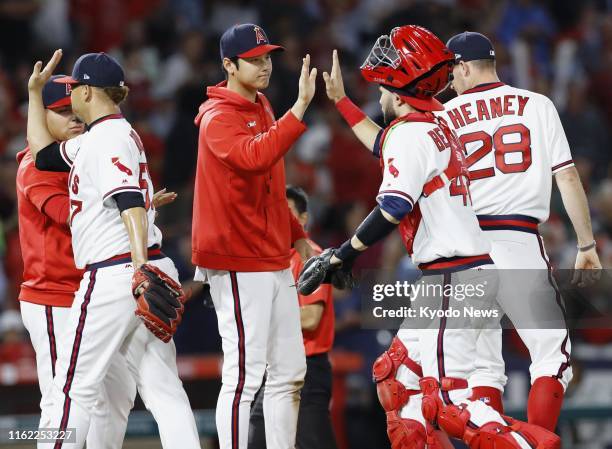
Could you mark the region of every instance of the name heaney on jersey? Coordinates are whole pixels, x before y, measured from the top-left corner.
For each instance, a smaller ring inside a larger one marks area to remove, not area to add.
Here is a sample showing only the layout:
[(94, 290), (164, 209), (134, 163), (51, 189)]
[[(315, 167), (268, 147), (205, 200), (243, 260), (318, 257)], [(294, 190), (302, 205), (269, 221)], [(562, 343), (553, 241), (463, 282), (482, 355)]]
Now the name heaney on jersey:
[(522, 116), (526, 105), (530, 98), (518, 95), (503, 95), (505, 96), (494, 97), (487, 99), (478, 99), (474, 102), (469, 102), (457, 107), (446, 111), (455, 129), (457, 129), (478, 121), (488, 120), (507, 115), (515, 115)]

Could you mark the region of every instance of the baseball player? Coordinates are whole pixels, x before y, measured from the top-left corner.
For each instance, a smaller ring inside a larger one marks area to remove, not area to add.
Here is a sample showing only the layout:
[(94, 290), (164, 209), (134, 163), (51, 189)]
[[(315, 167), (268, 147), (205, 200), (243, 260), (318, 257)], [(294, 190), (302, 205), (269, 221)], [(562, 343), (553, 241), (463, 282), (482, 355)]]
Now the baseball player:
[[(563, 326), (558, 329), (519, 328), (526, 309), (536, 303), (547, 308), (547, 318), (564, 324), (562, 300), (551, 276), (551, 267), (537, 226), (548, 219), (551, 194), (552, 176), (556, 180), (564, 205), (576, 233), (578, 245), (574, 281), (580, 285), (589, 283), (600, 275), (601, 264), (597, 255), (586, 196), (580, 181), (560, 119), (552, 102), (543, 95), (509, 86), (499, 80), (495, 67), (495, 50), (484, 34), (465, 32), (451, 38), (447, 45), (455, 54), (452, 88), (460, 95), (446, 103), (443, 115), (456, 132), (465, 151), (470, 172), (472, 204), (482, 228), (493, 245), (491, 255), (499, 269), (524, 269), (517, 276), (503, 275), (498, 299), (529, 351), (532, 361), (530, 369), (532, 385), (528, 400), (528, 421), (551, 430), (555, 428), (562, 404), (564, 392), (572, 376), (570, 361), (571, 345), (567, 329)], [(501, 405), (501, 394), (506, 380), (501, 352), (501, 329), (483, 332), (478, 339), (478, 370), (470, 379), (470, 384), (480, 386), (474, 389), (475, 396)]]
[[(64, 327), (76, 291), (83, 273), (74, 266), (68, 223), (68, 173), (43, 172), (36, 169), (27, 147), (17, 155), (19, 166), (16, 179), (17, 189), (20, 241), (24, 265), (23, 281), (19, 297), (23, 322), (29, 333), (36, 355), (38, 380), (41, 392), (41, 418), (39, 428), (47, 427), (50, 393), (57, 356), (57, 340)], [(115, 369), (128, 374), (124, 382), (113, 384), (114, 376), (105, 378), (104, 391), (109, 395), (108, 402), (102, 396), (96, 405), (96, 412), (92, 418), (92, 427), (88, 437), (88, 447), (111, 447), (104, 442), (117, 442), (119, 448), (123, 439), (122, 433), (115, 438), (110, 434), (118, 428), (106, 422), (105, 417), (115, 422), (120, 420), (108, 415), (126, 409), (131, 409), (136, 388), (123, 357), (117, 357)], [(58, 141), (68, 140), (81, 134), (85, 126), (73, 115), (70, 103), (70, 93), (66, 86), (51, 82), (62, 75), (56, 75), (45, 83), (42, 94), (47, 126), (51, 135)], [(95, 437), (105, 434), (103, 439)]]
[[(36, 353), (38, 379), (42, 397), (40, 429), (49, 425), (50, 394), (57, 356), (57, 342), (62, 331), (83, 272), (75, 267), (67, 218), (69, 210), (68, 174), (64, 172), (53, 172), (37, 170), (27, 148), (18, 154), (17, 192), (20, 241), (25, 269), (20, 294), (21, 314)], [(104, 382), (104, 395), (97, 401), (87, 439), (87, 445), (91, 448), (118, 448), (122, 446), (128, 415), (133, 405), (136, 392), (136, 384), (124, 356), (117, 356)], [(85, 126), (72, 112), (70, 100), (70, 88), (52, 81), (64, 75), (54, 75), (45, 83), (42, 93), (47, 128), (56, 141), (64, 141), (82, 134)], [(158, 373), (165, 371), (165, 366), (154, 366), (164, 359), (155, 355), (156, 345), (150, 345), (148, 353), (145, 357), (152, 371)], [(157, 208), (175, 199), (175, 194), (163, 190), (153, 195), (153, 204)], [(168, 384), (161, 376), (150, 376), (149, 380), (160, 396)], [(160, 407), (155, 399), (146, 398), (145, 405), (150, 409)], [(165, 410), (176, 395), (171, 393), (162, 403)], [(167, 432), (162, 432), (162, 441), (168, 440)]]
[(209, 282), (216, 312), (224, 356), (221, 387), (216, 410), (216, 425), (222, 449), (247, 449), (250, 406), (267, 370), (264, 404), (267, 448), (272, 449), (294, 448), (299, 398), (306, 368), (295, 282), (289, 268), (291, 244), (304, 257), (312, 253), (301, 225), (290, 212), (286, 200), (283, 156), (307, 128), (301, 120), (315, 93), (316, 69), (310, 70), (310, 55), (303, 59), (297, 102), (276, 122), (271, 107), (265, 96), (259, 92), (268, 86), (272, 69), (271, 52), (283, 49), (270, 43), (262, 28), (251, 23), (230, 27), (220, 38), (220, 55), (227, 80), (207, 89), (208, 100), (201, 105), (195, 121), (200, 130), (192, 228), (192, 262), (197, 266), (194, 280)]
[[(356, 134), (371, 149), (379, 146), (383, 177), (375, 208), (356, 230), (356, 234), (339, 248), (327, 250), (307, 263), (300, 277), (299, 288), (301, 293), (307, 293), (323, 279), (330, 277), (332, 283), (340, 283), (349, 276), (352, 263), (364, 250), (390, 233), (398, 226), (413, 260), (423, 272), (425, 285), (442, 286), (441, 292), (451, 292), (456, 285), (480, 284), (484, 287), (483, 304), (493, 304), (497, 293), (498, 277), (489, 253), (491, 245), (483, 235), (470, 204), (469, 182), (462, 151), (456, 138), (444, 120), (431, 113), (444, 108), (433, 96), (447, 85), (455, 55), (435, 36), (425, 28), (409, 25), (396, 28), (378, 39), (361, 69), (366, 80), (380, 84), (381, 97), (380, 101), (387, 127), (381, 134), (374, 123), (345, 96), (336, 51), (331, 75), (324, 72), (327, 93)], [(473, 355), (479, 330), (460, 328), (454, 318), (445, 315), (426, 329), (401, 328), (390, 349), (377, 359), (373, 369), (380, 400), (387, 413), (388, 434), (393, 448), (422, 448), (439, 444), (431, 438), (433, 426), (437, 426), (450, 437), (463, 440), (469, 447), (558, 448), (561, 442), (555, 434), (537, 426), (504, 417), (483, 402), (471, 400), (468, 378), (474, 369)], [(443, 293), (431, 298), (419, 293), (412, 301), (417, 304), (430, 300), (445, 313), (454, 299), (452, 293)], [(462, 194), (452, 196), (449, 185)]]
[[(174, 345), (161, 343), (169, 341), (181, 317), (184, 298), (174, 265), (159, 249), (162, 233), (153, 225), (155, 210), (151, 205), (152, 186), (147, 170), (146, 159), (140, 139), (120, 113), (119, 104), (127, 95), (121, 67), (104, 53), (82, 55), (77, 61), (71, 77), (57, 78), (54, 82), (71, 86), (71, 102), (74, 112), (87, 126), (86, 133), (58, 144), (46, 126), (41, 89), (62, 56), (59, 49), (41, 73), (38, 61), (29, 82), (28, 143), (37, 169), (70, 172), (68, 182), (70, 209), (68, 215), (76, 267), (83, 271), (83, 277), (65, 322), (63, 332), (58, 336), (57, 353), (48, 428), (59, 430), (54, 443), (39, 442), (39, 447), (83, 447), (90, 425), (91, 417), (105, 377), (116, 374), (112, 367), (117, 357), (124, 354), (144, 400), (150, 408), (159, 425), (164, 447), (199, 447), (197, 431), (187, 397), (177, 376)], [(177, 399), (165, 403), (173, 394)], [(65, 440), (70, 433), (75, 441)]]
[[(300, 310), (300, 318), (306, 355), (306, 373), (301, 395), (296, 438), (296, 447), (300, 449), (333, 449), (337, 447), (333, 431), (329, 409), (332, 391), (332, 371), (328, 354), (332, 347), (334, 338), (334, 311), (331, 283), (323, 284), (309, 296), (298, 295)], [(257, 394), (250, 415), (249, 449), (266, 449), (263, 410), (264, 387)], [(300, 187), (288, 186), (286, 192), (290, 210), (304, 227), (308, 221), (308, 196)], [(302, 257), (292, 248), (290, 266), (293, 276), (297, 280), (303, 265)], [(313, 241), (309, 241), (319, 254), (321, 250)]]

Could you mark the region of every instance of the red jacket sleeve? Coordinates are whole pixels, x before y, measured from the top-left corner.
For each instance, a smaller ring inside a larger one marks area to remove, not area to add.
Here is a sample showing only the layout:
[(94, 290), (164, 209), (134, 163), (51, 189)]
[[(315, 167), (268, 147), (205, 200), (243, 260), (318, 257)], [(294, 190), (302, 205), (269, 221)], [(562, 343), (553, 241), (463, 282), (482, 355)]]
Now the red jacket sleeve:
[(69, 199), (68, 195), (64, 195), (58, 194), (48, 199), (45, 203), (43, 207), (43, 213), (57, 223), (61, 225), (68, 225), (69, 208)]
[(306, 130), (306, 126), (290, 111), (274, 123), (269, 130), (257, 136), (253, 136), (244, 125), (236, 121), (232, 114), (216, 114), (205, 125), (205, 138), (209, 148), (216, 156), (230, 167), (238, 170), (252, 172), (264, 172), (268, 170), (285, 155), (301, 134)]
[(289, 211), (290, 222), (291, 234), (291, 246), (296, 241), (300, 239), (306, 238), (307, 236), (302, 226), (294, 215)]
[[(30, 166), (25, 173), (24, 182), (25, 186), (24, 191), (25, 196), (39, 211), (60, 224), (67, 224), (66, 219), (62, 220), (65, 212), (67, 218), (67, 212), (69, 209), (69, 204), (68, 187), (65, 175), (60, 175), (53, 172), (41, 172)], [(52, 198), (55, 205), (47, 209), (47, 204)], [(50, 211), (51, 215), (47, 214), (46, 210)]]

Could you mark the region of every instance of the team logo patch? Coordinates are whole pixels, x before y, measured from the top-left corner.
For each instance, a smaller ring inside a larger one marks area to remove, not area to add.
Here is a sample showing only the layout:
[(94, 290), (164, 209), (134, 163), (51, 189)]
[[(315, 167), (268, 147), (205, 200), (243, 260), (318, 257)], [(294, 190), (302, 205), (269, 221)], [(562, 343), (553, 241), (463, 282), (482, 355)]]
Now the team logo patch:
[(389, 158), (387, 162), (389, 173), (395, 178), (397, 178), (399, 174), (399, 170), (393, 165), (394, 158)]
[(66, 96), (70, 96), (70, 95), (72, 91), (72, 85), (68, 83), (66, 83), (65, 86)]
[(121, 163), (118, 157), (113, 157), (112, 159), (111, 157), (111, 161), (121, 172), (125, 173), (130, 176), (133, 174), (130, 168), (126, 166)]
[(264, 44), (268, 44), (267, 39), (263, 31), (260, 27), (256, 26), (255, 25), (254, 30), (256, 37), (256, 43), (257, 45)]

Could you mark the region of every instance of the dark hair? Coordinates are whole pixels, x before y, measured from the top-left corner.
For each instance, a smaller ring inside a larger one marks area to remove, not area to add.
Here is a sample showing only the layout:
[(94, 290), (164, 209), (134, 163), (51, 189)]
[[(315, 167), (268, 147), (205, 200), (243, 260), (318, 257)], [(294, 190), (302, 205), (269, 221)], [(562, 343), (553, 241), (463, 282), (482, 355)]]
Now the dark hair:
[(496, 61), (493, 59), (478, 59), (480, 60), (475, 60), (469, 61), (476, 69), (481, 71), (490, 70), (495, 70), (496, 66)]
[[(229, 58), (228, 59), (235, 64), (238, 69), (239, 65), (239, 57), (237, 56)], [(223, 65), (223, 61), (222, 64), (222, 69), (224, 73), (226, 79), (228, 79), (229, 74), (228, 73)]]
[(126, 86), (118, 86), (116, 87), (106, 87), (102, 88), (105, 94), (117, 105), (118, 105), (126, 99), (130, 89)]
[(288, 185), (286, 188), (286, 194), (287, 198), (293, 201), (298, 212), (301, 214), (307, 211), (308, 205), (308, 196), (302, 188), (296, 186)]

